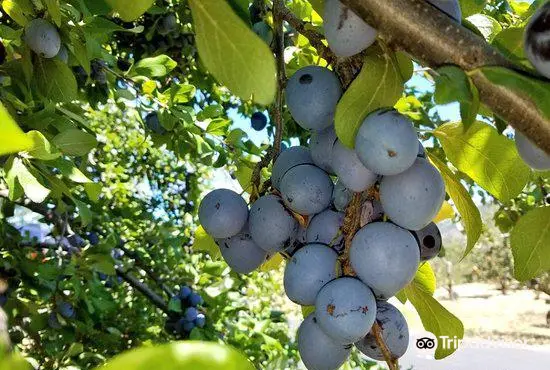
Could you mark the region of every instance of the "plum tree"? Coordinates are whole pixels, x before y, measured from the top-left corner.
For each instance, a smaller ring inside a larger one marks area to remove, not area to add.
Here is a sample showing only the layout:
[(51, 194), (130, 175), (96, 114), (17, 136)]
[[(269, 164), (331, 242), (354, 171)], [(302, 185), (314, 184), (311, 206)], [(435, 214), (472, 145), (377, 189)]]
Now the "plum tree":
[(301, 165), (290, 168), (283, 177), (280, 184), (280, 190), (285, 203), (292, 210), (303, 215), (312, 215), (320, 212), (328, 207), (332, 197), (333, 187), (333, 183), (328, 174), (318, 167), (311, 165)]
[(340, 0), (328, 0), (325, 2), (324, 23), (325, 36), (332, 51), (337, 55), (341, 57), (348, 57), (357, 54), (373, 44), (377, 36), (377, 31), (366, 23), (351, 10), (340, 2)]
[(275, 188), (279, 190), (281, 180), (286, 173), (293, 167), (300, 165), (307, 164), (314, 164), (310, 151), (308, 148), (301, 146), (294, 146), (282, 151), (275, 162), (273, 166), (272, 173), (272, 183)]
[(251, 117), (251, 127), (255, 130), (257, 131), (261, 131), (266, 127), (267, 123), (267, 118), (264, 113), (260, 112), (254, 112), (252, 116)]
[(516, 130), (515, 141), (516, 147), (523, 161), (533, 169), (542, 171), (545, 170), (550, 170), (550, 155), (545, 152), (530, 141), (523, 134)]
[(247, 274), (257, 269), (267, 258), (267, 252), (262, 249), (253, 241), (247, 226), (235, 236), (222, 240), (218, 240), (218, 243), (222, 256), (231, 269), (238, 273)]
[(205, 196), (202, 201), (199, 208), (199, 219), (206, 232), (214, 238), (220, 239), (232, 237), (241, 231), (245, 225), (248, 217), (248, 208), (246, 203), (240, 195), (229, 189), (216, 189)]
[(252, 238), (259, 247), (270, 253), (281, 251), (289, 247), (297, 234), (299, 224), (285, 207), (283, 200), (279, 197), (275, 195), (265, 195), (252, 204), (250, 209), (249, 224), (249, 228)]
[(332, 158), (332, 164), (334, 171), (338, 177), (340, 182), (347, 188), (355, 192), (360, 192), (366, 190), (375, 184), (379, 176), (365, 167), (359, 159), (355, 151), (346, 147), (338, 140), (333, 147)]
[(343, 242), (343, 234), (341, 230), (345, 216), (345, 214), (341, 212), (336, 212), (328, 209), (314, 216), (311, 220), (307, 230), (306, 239), (308, 243), (320, 243), (331, 246), (337, 250), (340, 250)]
[[(388, 348), (393, 358), (399, 358), (403, 356), (407, 350), (409, 343), (409, 332), (408, 325), (404, 316), (396, 307), (389, 303), (384, 301), (377, 301), (377, 309), (376, 320), (380, 325), (384, 342)], [(384, 357), (382, 352), (376, 341), (376, 338), (370, 333), (354, 344), (362, 353), (371, 358), (378, 361), (383, 361)]]
[(540, 74), (550, 79), (550, 43), (548, 39), (548, 35), (550, 31), (550, 24), (548, 20), (550, 15), (550, 3), (545, 3), (532, 17), (525, 29), (525, 36), (524, 43), (525, 53), (529, 60)]
[(61, 39), (58, 31), (55, 26), (43, 19), (37, 18), (28, 23), (25, 29), (25, 41), (29, 48), (37, 54), (45, 58), (53, 58), (59, 53), (61, 46)]
[(351, 352), (351, 345), (346, 345), (338, 344), (320, 328), (316, 314), (312, 313), (304, 319), (298, 330), (297, 339), (298, 350), (302, 360), (308, 370), (336, 370), (340, 368), (348, 358)]
[(441, 207), (445, 198), (445, 184), (438, 170), (425, 159), (421, 158), (417, 158), (414, 164), (404, 172), (400, 174), (392, 176), (385, 176), (382, 180), (380, 186), (380, 198), (382, 206), (387, 216), (395, 223), (404, 228), (412, 230), (419, 230), (426, 226), (434, 219)]
[(452, 18), (459, 22), (460, 22), (462, 18), (462, 14), (460, 4), (458, 0), (426, 0), (440, 10), (447, 14)]
[(298, 250), (287, 263), (284, 274), (284, 287), (286, 294), (291, 301), (304, 306), (314, 305), (317, 295), (323, 286), (337, 277), (339, 273), (339, 269), (338, 254), (332, 249), (323, 244), (311, 243)]
[(332, 150), (337, 138), (335, 131), (333, 127), (330, 127), (324, 130), (312, 133), (309, 145), (312, 158), (315, 164), (316, 165), (330, 174), (334, 174), (332, 166)]
[(420, 261), (420, 253), (417, 242), (410, 232), (394, 224), (386, 222), (377, 222), (366, 225), (356, 233), (353, 239), (350, 251), (350, 263), (359, 278), (372, 289), (378, 299), (389, 299), (413, 280)]
[(440, 231), (437, 225), (433, 222), (429, 224), (429, 225), (422, 229), (417, 231), (411, 231), (413, 235), (417, 241), (420, 248), (420, 261), (427, 261), (432, 259), (439, 255), (442, 248), (442, 236)]
[(325, 129), (333, 124), (336, 106), (342, 94), (342, 88), (340, 82), (335, 74), (327, 68), (316, 66), (307, 66), (299, 70), (288, 80), (285, 91), (286, 101), (289, 111), (296, 122), (303, 128), (307, 130), (320, 131)]
[(408, 169), (414, 162), (417, 157), (419, 151), (417, 134), (412, 123), (407, 117), (392, 109), (385, 109), (371, 113), (364, 121), (358, 131), (355, 142), (355, 150), (358, 157), (366, 168), (377, 174), (384, 175), (396, 175)]
[(376, 317), (376, 301), (371, 289), (359, 280), (351, 277), (342, 277), (334, 280), (324, 286), (320, 291), (316, 299), (315, 306), (316, 317), (322, 330), (339, 344), (350, 344), (355, 342), (364, 337), (371, 329)]

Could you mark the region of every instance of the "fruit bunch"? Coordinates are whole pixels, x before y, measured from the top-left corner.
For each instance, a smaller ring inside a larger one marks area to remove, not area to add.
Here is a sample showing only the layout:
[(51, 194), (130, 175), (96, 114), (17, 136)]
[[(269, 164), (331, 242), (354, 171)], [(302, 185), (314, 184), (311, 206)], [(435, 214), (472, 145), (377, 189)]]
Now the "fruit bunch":
[(172, 315), (166, 323), (166, 330), (169, 332), (182, 337), (187, 337), (192, 330), (196, 327), (203, 328), (206, 323), (206, 316), (200, 310), (200, 306), (202, 306), (204, 302), (203, 298), (199, 294), (195, 292), (188, 286), (184, 285), (179, 289), (179, 293), (171, 299), (180, 301), (183, 315)]
[[(394, 358), (403, 355), (408, 345), (408, 331), (406, 322), (398, 310), (386, 301), (411, 282), (420, 264), (437, 256), (441, 248), (441, 233), (432, 221), (440, 209), (445, 197), (445, 186), (441, 176), (425, 157), (425, 153), (410, 119), (390, 108), (378, 110), (366, 117), (356, 136), (355, 148), (349, 148), (339, 141), (333, 127), (334, 111), (343, 91), (337, 76), (327, 68), (308, 66), (297, 71), (288, 81), (285, 93), (288, 109), (298, 124), (311, 132), (309, 148), (298, 146), (284, 150), (275, 161), (272, 170), (272, 192), (261, 197), (249, 206), (239, 194), (227, 189), (217, 189), (206, 195), (200, 206), (199, 219), (206, 232), (217, 241), (223, 258), (233, 270), (239, 273), (250, 273), (276, 252), (290, 256), (284, 275), (284, 288), (290, 300), (303, 306), (315, 306), (315, 312), (308, 316), (299, 329), (298, 344), (303, 361), (309, 369), (336, 369), (346, 360), (354, 343), (365, 354), (379, 361), (383, 358), (370, 332), (375, 320), (381, 323), (383, 336)], [(346, 224), (353, 217), (359, 217), (360, 229), (350, 231)], [(353, 215), (349, 206), (351, 202), (360, 202)]]

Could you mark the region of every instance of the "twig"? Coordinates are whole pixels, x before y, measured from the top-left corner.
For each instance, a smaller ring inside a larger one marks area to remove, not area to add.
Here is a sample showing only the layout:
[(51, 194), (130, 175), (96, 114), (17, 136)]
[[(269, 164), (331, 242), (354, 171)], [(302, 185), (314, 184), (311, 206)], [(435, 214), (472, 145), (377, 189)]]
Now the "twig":
[(287, 22), (298, 32), (308, 39), (311, 45), (317, 50), (318, 54), (330, 64), (334, 62), (337, 58), (335, 54), (323, 43), (324, 37), (323, 35), (310, 28), (313, 26), (309, 23), (303, 21), (297, 17), (287, 8), (283, 6), (279, 11), (282, 18)]
[(363, 194), (361, 193), (355, 193), (350, 203), (346, 209), (346, 214), (342, 228), (342, 232), (344, 236), (344, 250), (340, 258), (344, 274), (353, 276), (355, 273), (352, 268), (349, 259), (349, 252), (353, 238), (360, 227), (360, 222), (362, 198)]
[(385, 342), (383, 336), (381, 326), (376, 320), (371, 330), (371, 333), (374, 337), (378, 346), (380, 349), (387, 364), (388, 364), (389, 370), (398, 370), (399, 368), (398, 364), (397, 359), (393, 358), (391, 352)]
[(284, 38), (283, 13), (286, 9), (283, 0), (274, 0), (273, 9), (274, 31), (274, 47), (273, 45), (277, 66), (277, 82), (278, 82), (276, 99), (275, 104), (272, 108), (272, 116), (276, 126), (276, 131), (273, 154), (273, 160), (276, 160), (280, 152), (283, 133), (283, 117), (282, 115), (284, 103), (284, 90), (286, 83), (286, 75), (284, 55)]
[(147, 285), (138, 280), (137, 278), (130, 274), (125, 272), (119, 267), (115, 267), (117, 275), (121, 277), (130, 285), (141, 293), (160, 309), (167, 314), (171, 314), (171, 313), (163, 298), (150, 289)]

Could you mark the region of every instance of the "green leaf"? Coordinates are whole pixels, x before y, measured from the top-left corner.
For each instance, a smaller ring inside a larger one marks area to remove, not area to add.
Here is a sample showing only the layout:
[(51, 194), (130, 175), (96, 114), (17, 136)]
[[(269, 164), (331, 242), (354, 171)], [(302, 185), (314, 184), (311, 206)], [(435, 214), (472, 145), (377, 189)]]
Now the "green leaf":
[(518, 280), (523, 282), (536, 277), (540, 274), (550, 270), (550, 207), (543, 207), (541, 208), (536, 208), (520, 218), (511, 233), (511, 245), (514, 258), (514, 277)]
[(507, 57), (513, 60), (518, 61), (525, 60), (524, 46), (525, 28), (523, 27), (511, 27), (502, 31), (496, 35), (492, 42), (492, 44), (496, 47)]
[(182, 312), (182, 308), (181, 299), (176, 296), (177, 297), (173, 297), (169, 300), (168, 307), (169, 310), (175, 312), (180, 313)]
[(91, 223), (93, 218), (92, 212), (91, 211), (87, 204), (78, 200), (79, 199), (72, 198), (72, 199), (76, 206), (78, 210), (81, 219), (81, 223), (83, 227), (84, 227)]
[(485, 123), (475, 122), (469, 130), (465, 132), (462, 123), (449, 123), (441, 126), (434, 131), (434, 135), (439, 139), (449, 160), (457, 169), (466, 174), (478, 184), (499, 200), (504, 202), (514, 198), (519, 195), (527, 183), (531, 172), (529, 168), (520, 158), (514, 143), (506, 137), (499, 135), (496, 129)]
[(212, 237), (208, 235), (202, 226), (198, 226), (195, 232), (194, 239), (193, 247), (192, 247), (194, 251), (202, 251), (208, 253), (212, 259), (217, 259), (220, 255), (220, 251), (218, 246), (215, 241)]
[(44, 0), (44, 2), (48, 11), (48, 12), (55, 24), (59, 27), (61, 26), (61, 12), (60, 7), (59, 0)]
[(251, 182), (253, 171), (254, 164), (248, 161), (239, 161), (237, 164), (237, 169), (235, 175), (239, 183), (244, 191), (250, 192)]
[(33, 16), (33, 9), (32, 4), (30, 4), (29, 0), (2, 0), (2, 6), (6, 14), (12, 18), (19, 25), (24, 27), (29, 21), (29, 16)]
[(151, 77), (162, 77), (166, 75), (172, 71), (177, 65), (175, 61), (166, 55), (160, 55), (155, 57), (142, 59), (134, 66), (133, 71), (137, 74), (142, 76)]
[(50, 162), (49, 164), (57, 168), (61, 173), (65, 177), (76, 183), (91, 183), (92, 181), (83, 173), (77, 168), (73, 162), (64, 158), (60, 158), (55, 161)]
[(499, 22), (495, 19), (489, 16), (482, 14), (476, 14), (468, 17), (467, 19), (470, 23), (476, 26), (477, 28), (485, 38), (489, 43), (498, 33), (502, 31), (502, 27)]
[(1, 357), (3, 355), (0, 355), (0, 366), (0, 370), (28, 370), (32, 369), (31, 364), (24, 359), (24, 358), (17, 354), (13, 354), (6, 357)]
[(228, 87), (233, 94), (245, 100), (252, 98), (257, 104), (268, 105), (274, 100), (276, 89), (276, 70), (274, 57), (270, 49), (234, 12), (226, 1), (212, 0), (190, 0), (191, 9), (195, 24), (196, 42), (200, 57), (208, 70), (218, 81)]
[(517, 72), (501, 67), (482, 67), (478, 73), (482, 73), (488, 79), (495, 84), (506, 87), (530, 98), (540, 111), (548, 118), (550, 118), (550, 83), (525, 76)]
[(101, 194), (103, 190), (103, 186), (99, 183), (85, 183), (84, 186), (85, 191), (90, 201), (94, 202), (94, 203), (98, 201)]
[(66, 350), (65, 356), (68, 357), (72, 357), (80, 354), (84, 351), (84, 347), (82, 343), (72, 343), (67, 351)]
[(220, 118), (221, 119), (216, 119), (211, 122), (208, 126), (206, 130), (207, 133), (213, 135), (219, 136), (224, 135), (227, 131), (227, 129), (230, 125), (231, 123), (232, 122), (226, 119)]
[[(419, 315), (424, 327), (427, 331), (432, 333), (439, 339), (443, 337), (448, 337), (452, 339), (463, 339), (464, 335), (464, 326), (460, 320), (441, 305), (438, 301), (434, 299), (430, 293), (419, 287), (411, 284), (405, 288), (406, 296), (415, 308)], [(435, 353), (435, 359), (442, 359), (452, 354), (458, 349), (451, 346), (443, 347), (443, 341), (438, 339), (438, 346)]]
[(38, 58), (34, 66), (35, 71), (34, 76), (39, 92), (46, 98), (54, 102), (68, 102), (77, 98), (77, 83), (74, 75), (69, 67), (64, 63), (57, 59), (50, 59)]
[(469, 17), (470, 16), (474, 14), (480, 13), (484, 8), (487, 1), (488, 0), (460, 0), (460, 4), (463, 18)]
[(40, 183), (33, 173), (26, 167), (20, 158), (14, 158), (12, 167), (10, 171), (17, 179), (19, 183), (22, 187), (26, 196), (31, 200), (36, 203), (41, 203), (47, 198), (50, 193), (50, 190)]
[(132, 28), (125, 28), (103, 17), (97, 16), (99, 17), (93, 17), (88, 19), (84, 27), (86, 33), (90, 35), (96, 35), (100, 37), (103, 37), (110, 34), (114, 32), (119, 32), (140, 33), (144, 30), (143, 26), (139, 26)]
[(33, 145), (33, 140), (26, 135), (22, 131), (1, 102), (0, 103), (0, 131), (2, 138), (2, 143), (0, 146), (0, 156), (7, 154), (14, 153), (30, 149)]
[(240, 353), (234, 349), (228, 346), (209, 342), (186, 341), (184, 342), (176, 342), (154, 347), (145, 347), (130, 351), (116, 357), (105, 365), (96, 369), (99, 370), (118, 370), (122, 369), (143, 370), (149, 370), (153, 368), (157, 370), (211, 370), (215, 369), (234, 370), (254, 370), (253, 365)]
[(399, 99), (403, 92), (403, 82), (401, 72), (395, 58), (376, 49), (377, 51), (366, 56), (364, 64), (360, 73), (350, 86), (341, 99), (337, 106), (335, 117), (335, 127), (338, 137), (343, 144), (351, 148), (355, 146), (355, 137), (360, 126), (367, 115), (373, 111), (383, 107), (392, 107)]
[(304, 318), (305, 318), (311, 314), (311, 313), (315, 312), (315, 306), (301, 306), (302, 316)]
[(61, 156), (61, 153), (57, 149), (52, 147), (50, 143), (44, 136), (41, 132), (33, 130), (28, 132), (27, 135), (33, 142), (33, 146), (28, 151), (28, 153), (31, 157), (47, 161), (55, 159)]
[[(425, 262), (420, 265), (417, 271), (413, 280), (409, 285), (413, 285), (414, 289), (419, 289), (433, 296), (436, 288), (436, 279), (434, 271), (429, 263)], [(405, 304), (407, 300), (406, 292), (404, 287), (396, 296), (401, 303)]]
[(324, 16), (324, 9), (325, 3), (324, 5), (325, 0), (309, 0), (314, 10), (322, 17)]
[(438, 168), (445, 182), (447, 192), (453, 201), (461, 217), (467, 237), (467, 243), (463, 258), (469, 254), (475, 245), (481, 235), (482, 229), (482, 220), (480, 212), (473, 201), (471, 196), (461, 183), (457, 177), (440, 159), (428, 152), (429, 157), (434, 165)]
[(59, 134), (53, 138), (53, 143), (64, 153), (68, 155), (79, 156), (86, 155), (89, 151), (97, 146), (97, 141), (94, 136), (83, 131), (76, 129), (71, 129), (63, 132)]
[(127, 22), (133, 21), (138, 18), (143, 14), (154, 4), (155, 0), (104, 0), (112, 9), (116, 11), (121, 19)]

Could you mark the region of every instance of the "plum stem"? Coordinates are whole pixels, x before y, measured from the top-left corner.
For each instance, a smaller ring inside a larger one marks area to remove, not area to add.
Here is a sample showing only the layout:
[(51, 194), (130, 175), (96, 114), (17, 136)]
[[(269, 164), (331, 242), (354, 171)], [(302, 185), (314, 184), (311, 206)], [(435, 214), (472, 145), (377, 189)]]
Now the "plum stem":
[(379, 347), (386, 362), (390, 370), (399, 370), (398, 360), (393, 357), (389, 349), (384, 340), (382, 333), (382, 329), (379, 323), (376, 320), (371, 330), (371, 333), (374, 337), (378, 346)]

